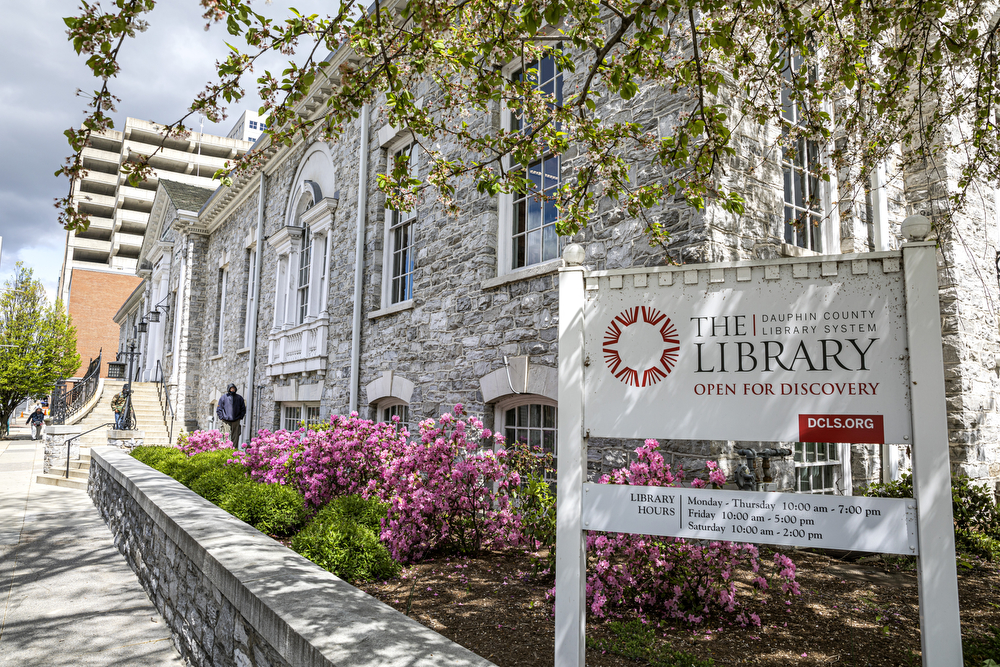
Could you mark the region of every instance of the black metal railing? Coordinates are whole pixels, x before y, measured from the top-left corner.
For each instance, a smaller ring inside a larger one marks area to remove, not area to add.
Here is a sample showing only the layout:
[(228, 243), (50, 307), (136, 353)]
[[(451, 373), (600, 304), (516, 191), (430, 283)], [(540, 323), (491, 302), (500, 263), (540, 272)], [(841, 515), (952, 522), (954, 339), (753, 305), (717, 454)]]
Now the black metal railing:
[(99, 385), (102, 351), (100, 351), (97, 358), (91, 360), (83, 379), (75, 383), (69, 391), (65, 391), (65, 380), (59, 381), (53, 394), (51, 407), (52, 423), (57, 424), (62, 424), (81, 410), (94, 396)]
[(66, 455), (66, 467), (65, 478), (69, 480), (70, 468), (70, 454), (72, 441), (92, 432), (108, 426), (114, 426), (115, 422), (110, 422), (108, 423), (102, 424), (96, 427), (67, 439), (66, 444), (67, 448)]
[(157, 391), (164, 419), (164, 422), (168, 429), (168, 443), (172, 444), (172, 432), (175, 418), (173, 409), (170, 401), (168, 389), (164, 383), (161, 362), (157, 359), (154, 381), (156, 383)]

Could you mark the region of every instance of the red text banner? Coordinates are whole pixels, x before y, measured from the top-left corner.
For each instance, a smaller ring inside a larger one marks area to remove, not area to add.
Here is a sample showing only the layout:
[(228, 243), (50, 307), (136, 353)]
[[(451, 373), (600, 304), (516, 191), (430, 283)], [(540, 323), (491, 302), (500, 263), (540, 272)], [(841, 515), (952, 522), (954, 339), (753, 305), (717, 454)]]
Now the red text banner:
[(819, 414), (799, 414), (799, 441), (806, 442), (869, 443), (876, 443), (881, 444), (885, 442), (883, 415)]

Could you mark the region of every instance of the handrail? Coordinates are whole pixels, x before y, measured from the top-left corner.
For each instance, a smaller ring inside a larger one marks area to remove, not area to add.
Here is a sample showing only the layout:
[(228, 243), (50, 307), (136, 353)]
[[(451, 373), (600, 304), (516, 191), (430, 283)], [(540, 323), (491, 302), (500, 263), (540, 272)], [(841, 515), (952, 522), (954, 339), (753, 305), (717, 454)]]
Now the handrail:
[(77, 439), (89, 433), (108, 426), (114, 426), (115, 422), (110, 422), (103, 424), (84, 432), (73, 436), (66, 441), (67, 446), (66, 467), (65, 479), (69, 479), (70, 463), (70, 446), (73, 440)]
[(87, 371), (81, 381), (74, 383), (73, 388), (62, 396), (54, 398), (60, 405), (53, 405), (53, 411), (60, 414), (52, 415), (59, 421), (56, 423), (63, 423), (74, 415), (86, 405), (95, 394), (100, 380), (100, 371), (103, 351), (101, 349), (97, 358), (90, 361)]
[(156, 365), (155, 382), (163, 416), (165, 425), (168, 423), (167, 416), (169, 412), (168, 443), (172, 444), (172, 433), (175, 417), (169, 396), (169, 392), (163, 382), (163, 373), (160, 360), (157, 360)]

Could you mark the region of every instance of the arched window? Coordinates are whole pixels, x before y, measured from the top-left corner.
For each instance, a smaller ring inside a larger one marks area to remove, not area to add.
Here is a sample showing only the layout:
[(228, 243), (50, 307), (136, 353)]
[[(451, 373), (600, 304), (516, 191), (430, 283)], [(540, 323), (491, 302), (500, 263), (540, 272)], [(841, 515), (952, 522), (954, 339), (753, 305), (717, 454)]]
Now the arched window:
[(415, 430), (410, 427), (410, 421), (409, 404), (397, 398), (390, 398), (378, 402), (376, 406), (377, 422), (393, 423), (393, 417), (399, 417), (399, 426), (407, 428), (412, 434)]
[(543, 452), (552, 454), (555, 458), (558, 454), (558, 437), (557, 402), (544, 396), (533, 394), (521, 394), (502, 400), (495, 405), (495, 429), (503, 434), (507, 443), (523, 443), (533, 447), (539, 447)]

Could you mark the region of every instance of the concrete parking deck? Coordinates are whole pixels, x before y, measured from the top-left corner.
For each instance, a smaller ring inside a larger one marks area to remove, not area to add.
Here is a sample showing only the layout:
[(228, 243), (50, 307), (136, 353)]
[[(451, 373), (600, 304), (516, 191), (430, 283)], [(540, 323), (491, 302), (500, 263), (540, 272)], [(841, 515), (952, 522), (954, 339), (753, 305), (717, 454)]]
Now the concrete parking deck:
[(13, 439), (0, 441), (0, 667), (121, 666), (183, 667), (184, 663), (173, 644), (168, 627), (145, 594), (137, 578), (114, 545), (112, 535), (85, 491), (36, 484), (35, 477), (42, 472), (43, 452), (42, 441), (32, 441), (26, 429), (13, 429)]

